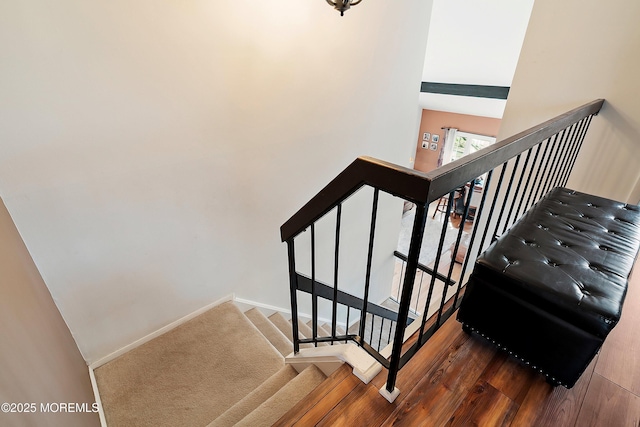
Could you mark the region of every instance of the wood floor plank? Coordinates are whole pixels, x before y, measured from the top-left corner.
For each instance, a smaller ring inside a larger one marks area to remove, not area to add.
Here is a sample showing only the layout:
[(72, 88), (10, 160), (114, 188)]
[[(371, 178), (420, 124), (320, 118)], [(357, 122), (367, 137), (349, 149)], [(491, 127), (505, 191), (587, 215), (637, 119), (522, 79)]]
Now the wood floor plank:
[[(455, 345), (460, 346), (471, 337), (464, 333), (461, 328), (460, 324), (453, 319), (449, 319), (431, 338), (412, 359), (409, 363), (399, 371), (397, 379), (397, 386), (401, 391), (401, 393), (408, 393), (407, 387), (413, 387), (416, 383), (415, 379), (422, 377), (424, 371), (428, 369), (442, 352), (447, 351), (449, 347)], [(386, 383), (388, 370), (383, 370), (372, 382), (373, 385), (380, 388)]]
[(452, 415), (474, 386), (477, 380), (486, 368), (496, 351), (494, 347), (484, 340), (471, 338), (465, 341), (460, 345), (453, 345), (449, 347), (449, 352), (443, 352), (429, 369), (425, 371), (422, 378), (411, 392), (404, 397), (402, 404), (398, 405), (385, 425), (403, 426), (426, 425), (443, 425)]
[(486, 381), (479, 381), (468, 394), (462, 403), (457, 409), (446, 425), (451, 427), (482, 426), (509, 426), (518, 409), (518, 405), (513, 401), (499, 391)]
[(634, 387), (640, 386), (640, 362), (634, 358), (640, 351), (636, 344), (636, 324), (640, 323), (640, 274), (637, 269), (630, 286), (621, 321), (607, 339), (600, 355), (595, 358), (573, 388), (551, 387), (543, 377), (514, 358), (496, 350), (482, 338), (465, 334), (454, 318), (449, 319), (443, 326), (399, 373), (397, 383), (402, 393), (392, 405), (379, 395), (378, 390), (386, 383), (387, 371), (383, 370), (368, 386), (354, 379), (347, 366), (342, 375), (312, 397), (312, 402), (304, 401), (297, 406), (303, 406), (303, 412), (280, 420), (277, 425), (311, 425), (422, 426), (471, 425), (550, 426), (554, 427), (594, 425), (609, 427), (627, 426), (640, 427), (640, 393), (633, 393)]
[(297, 420), (286, 425), (310, 426), (318, 423), (336, 406), (361, 383), (361, 380), (354, 375), (349, 375), (341, 382), (334, 387), (332, 391), (319, 401)]
[(536, 377), (542, 378), (541, 375), (512, 356), (510, 356), (505, 352), (501, 351), (496, 356), (481, 377), (499, 391), (519, 405), (522, 404), (532, 384)]
[(577, 420), (576, 425), (581, 427), (598, 426), (636, 427), (640, 426), (640, 397), (606, 379), (598, 374), (594, 374), (593, 378), (590, 384)]
[(527, 394), (512, 423), (515, 426), (574, 426), (588, 388), (597, 360), (597, 356), (588, 367), (572, 389), (567, 389), (561, 386), (555, 388), (548, 384), (542, 376), (537, 376), (532, 380)]
[(640, 268), (636, 268), (629, 281), (629, 285), (620, 321), (606, 339), (601, 350), (595, 372), (639, 396), (640, 394), (640, 328), (636, 325), (640, 324), (640, 286)]
[(395, 407), (395, 405), (388, 402), (379, 394), (378, 389), (370, 384), (366, 384), (360, 383), (357, 387), (316, 425), (329, 427), (338, 426), (377, 426), (381, 425), (383, 421), (387, 419)]

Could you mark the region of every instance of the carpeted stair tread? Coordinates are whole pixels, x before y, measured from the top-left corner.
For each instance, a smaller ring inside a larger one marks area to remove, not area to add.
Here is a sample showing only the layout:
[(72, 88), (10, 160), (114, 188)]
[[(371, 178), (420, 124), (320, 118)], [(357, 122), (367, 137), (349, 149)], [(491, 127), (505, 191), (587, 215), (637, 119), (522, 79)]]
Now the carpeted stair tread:
[[(300, 320), (299, 319), (298, 326), (300, 335), (301, 334), (308, 338), (311, 338), (313, 333), (311, 327), (306, 324)], [(318, 343), (318, 346), (325, 346), (330, 344), (328, 343), (324, 342), (322, 343)], [(314, 345), (312, 344), (308, 344), (309, 347), (314, 347)]]
[[(285, 335), (289, 338), (292, 337), (292, 326), (290, 321), (286, 319), (280, 312), (276, 312), (270, 316), (269, 315), (269, 320)], [(308, 348), (313, 347), (313, 344), (300, 344), (300, 348)], [(299, 330), (298, 334), (300, 339), (308, 338)]]
[(269, 319), (256, 308), (253, 308), (244, 313), (246, 316), (283, 356), (287, 356), (293, 352), (293, 345), (289, 338), (282, 333)]
[(284, 359), (231, 301), (218, 306), (94, 370), (107, 422), (110, 427), (127, 426), (158, 426), (205, 425), (220, 415), (281, 369), (284, 365)]
[(236, 426), (245, 427), (266, 427), (271, 426), (288, 411), (324, 381), (327, 377), (314, 365), (310, 365), (275, 394), (264, 402), (257, 408), (236, 424)]
[[(288, 320), (279, 312), (276, 312), (271, 315), (268, 318), (284, 335), (292, 341), (292, 327)], [(303, 335), (299, 332), (299, 338), (303, 338), (300, 335)]]
[(298, 322), (298, 326), (299, 332), (305, 336), (305, 337), (310, 338), (312, 337), (312, 330), (309, 326), (299, 319)]
[[(337, 325), (336, 326), (336, 334), (339, 335), (345, 335), (345, 331), (344, 330), (341, 326)], [(331, 324), (327, 323), (325, 323), (321, 326), (325, 329), (329, 331), (331, 331)], [(340, 341), (336, 343), (345, 343), (345, 341)]]
[(277, 392), (298, 375), (297, 371), (290, 365), (286, 365), (257, 388), (242, 399), (206, 427), (229, 427), (233, 426), (258, 407)]
[[(338, 325), (336, 325), (336, 334), (339, 335), (344, 335), (344, 329)], [(331, 324), (327, 323), (323, 323), (325, 324), (321, 325), (323, 329), (328, 330), (326, 331), (331, 331), (332, 327)]]
[[(318, 336), (321, 337), (327, 337), (331, 336), (330, 327), (328, 330), (324, 328), (320, 325), (318, 325), (317, 330)], [(310, 320), (308, 323), (307, 321), (307, 325), (310, 329), (312, 327), (312, 323)]]

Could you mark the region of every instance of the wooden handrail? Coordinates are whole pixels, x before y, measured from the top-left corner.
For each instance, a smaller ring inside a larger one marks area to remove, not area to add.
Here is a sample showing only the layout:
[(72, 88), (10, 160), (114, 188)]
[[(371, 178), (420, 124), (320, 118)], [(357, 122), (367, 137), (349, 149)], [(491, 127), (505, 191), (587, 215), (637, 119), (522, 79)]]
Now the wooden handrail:
[(430, 202), (468, 182), (502, 164), (539, 143), (551, 137), (582, 119), (591, 115), (597, 115), (604, 103), (604, 99), (599, 99), (581, 106), (494, 144), (436, 169), (425, 174), (427, 179), (433, 184), (429, 187), (430, 194), (425, 198)]
[(604, 102), (603, 98), (586, 104), (504, 140), (429, 172), (425, 173), (370, 157), (359, 157), (353, 162), (281, 226), (281, 240), (286, 241), (296, 236), (362, 187), (367, 185), (418, 204), (427, 204), (456, 188), (505, 162), (585, 117), (599, 112)]
[(288, 220), (281, 227), (281, 235), (282, 241), (286, 241), (303, 231), (310, 225), (365, 185), (369, 185), (373, 187), (416, 203), (424, 203), (424, 199), (428, 192), (429, 181), (424, 173), (408, 168), (366, 156), (361, 156), (354, 161)]

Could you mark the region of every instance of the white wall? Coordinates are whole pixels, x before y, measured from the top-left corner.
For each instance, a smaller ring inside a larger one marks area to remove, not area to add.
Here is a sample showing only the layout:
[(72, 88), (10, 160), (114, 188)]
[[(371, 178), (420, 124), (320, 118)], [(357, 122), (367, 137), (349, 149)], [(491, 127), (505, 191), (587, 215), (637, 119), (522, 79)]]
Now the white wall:
[[(177, 2), (102, 0), (92, 2), (27, 0), (0, 4), (0, 191), (53, 297), (88, 363), (93, 361), (228, 293), (269, 304), (288, 306), (286, 247), (279, 240), (279, 225), (357, 156), (369, 155), (408, 165), (416, 137), (418, 116), (417, 99), (425, 49), (431, 1), (407, 0), (401, 8), (390, 2), (365, 1), (341, 17), (322, 0), (278, 4), (252, 1), (216, 2), (192, 0)], [(386, 232), (390, 234), (399, 226), (399, 213)]]
[[(498, 86), (510, 86), (512, 81), (534, 0), (488, 0), (484, 1), (470, 0), (434, 0), (429, 30), (422, 81), (433, 82)], [(423, 93), (420, 97), (421, 108), (498, 118), (502, 116), (505, 105), (505, 100), (487, 99)]]
[(0, 295), (0, 367), (0, 402), (31, 403), (38, 405), (35, 412), (0, 412), (0, 426), (44, 426), (56, 427), (79, 426), (100, 426), (98, 414), (92, 412), (64, 413), (48, 413), (39, 411), (41, 403), (70, 402), (87, 405), (91, 410), (95, 401), (87, 368), (76, 345), (34, 263), (0, 198)]
[(500, 138), (506, 137), (597, 98), (606, 98), (606, 103), (599, 116), (595, 117), (568, 185), (574, 189), (636, 204), (640, 198), (640, 112), (638, 71), (640, 67), (640, 28), (636, 22), (640, 12), (640, 3), (630, 0), (614, 0), (609, 2), (569, 0), (561, 2), (550, 0), (536, 0), (500, 130)]

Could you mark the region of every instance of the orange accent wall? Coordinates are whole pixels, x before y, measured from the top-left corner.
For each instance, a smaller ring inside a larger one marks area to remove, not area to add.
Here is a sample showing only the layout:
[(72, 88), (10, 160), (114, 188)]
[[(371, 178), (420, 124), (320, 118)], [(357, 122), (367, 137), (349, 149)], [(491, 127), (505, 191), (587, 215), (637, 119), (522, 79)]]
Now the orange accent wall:
[[(500, 127), (501, 119), (468, 115), (423, 109), (422, 114), (420, 128), (418, 138), (415, 158), (414, 169), (427, 172), (437, 168), (437, 164), (438, 158), (443, 147), (444, 127), (452, 127), (464, 132), (474, 133), (496, 137)], [(422, 148), (423, 136), (426, 131), (433, 135), (439, 135), (438, 147), (435, 151), (429, 149), (430, 140), (427, 144), (427, 148)]]

